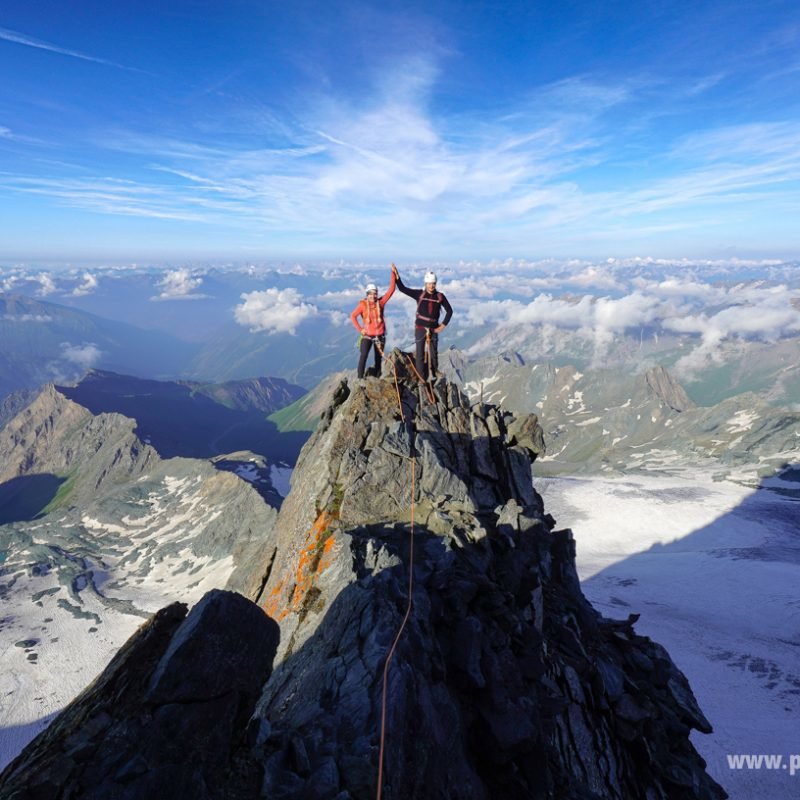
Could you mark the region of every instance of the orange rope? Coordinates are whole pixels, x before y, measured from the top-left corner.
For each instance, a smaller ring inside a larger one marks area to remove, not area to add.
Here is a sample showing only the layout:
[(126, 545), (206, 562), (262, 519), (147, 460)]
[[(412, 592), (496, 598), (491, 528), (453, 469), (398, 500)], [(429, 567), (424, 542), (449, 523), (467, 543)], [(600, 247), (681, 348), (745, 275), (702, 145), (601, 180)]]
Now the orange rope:
[(436, 402), (432, 387), (424, 379), (418, 371), (413, 357), (404, 354), (406, 357), (407, 362), (420, 382), (425, 386), (427, 396), (431, 404), (435, 404)]
[[(396, 363), (395, 359), (391, 359), (395, 385), (396, 393), (401, 420), (405, 423), (405, 421), (399, 387), (399, 382), (397, 372)], [(384, 352), (377, 338), (373, 340), (376, 348), (380, 355), (382, 360), (387, 360)]]
[(426, 340), (425, 345), (425, 359), (426, 365), (428, 369), (428, 376), (430, 379), (432, 372), (431, 342), (431, 333), (430, 328), (426, 328), (426, 332), (425, 336)]
[(383, 681), (381, 715), (380, 743), (377, 788), (377, 800), (382, 800), (382, 783), (385, 742), (385, 733), (387, 708), (388, 676), (389, 667), (399, 641), (411, 613), (412, 607), (414, 554), (414, 503), (415, 481), (415, 459), (412, 455), (411, 463), (412, 475), (412, 493), (410, 531), (408, 600), (405, 614), (386, 659), (383, 674)]
[[(382, 796), (384, 754), (385, 750), (388, 685), (388, 677), (389, 667), (402, 634), (412, 611), (413, 581), (414, 557), (415, 492), (416, 458), (412, 449), (411, 454), (411, 494), (409, 544), (409, 565), (408, 598), (405, 613), (388, 654), (384, 665), (381, 710), (380, 741), (377, 786), (377, 800), (381, 800)], [(396, 361), (392, 359), (396, 391), (401, 418), (405, 423), (400, 393), (396, 365)]]

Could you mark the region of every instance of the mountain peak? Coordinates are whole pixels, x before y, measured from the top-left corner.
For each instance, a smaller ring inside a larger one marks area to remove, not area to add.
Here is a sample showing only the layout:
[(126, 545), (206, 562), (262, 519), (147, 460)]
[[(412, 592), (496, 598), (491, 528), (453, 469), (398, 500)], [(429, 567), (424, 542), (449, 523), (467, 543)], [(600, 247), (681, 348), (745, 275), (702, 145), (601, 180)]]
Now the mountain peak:
[(276, 530), (277, 557), (265, 586), (268, 613), (296, 605), (296, 559), (323, 534), (327, 541), (338, 532), (358, 526), (406, 524), (410, 519), (413, 500), (417, 520), (456, 544), (473, 543), (487, 536), (484, 517), (496, 516), (498, 509), (511, 502), (534, 518), (543, 518), (542, 502), (531, 486), (531, 462), (545, 448), (535, 414), (517, 418), (492, 405), (472, 405), (456, 385), (443, 380), (423, 391), (402, 371), (397, 385), (391, 378), (369, 379), (350, 386), (344, 379), (333, 392), (333, 399), (315, 433), (303, 449)]
[[(21, 791), (33, 773), (40, 782), (57, 779), (64, 792), (92, 787), (88, 796), (142, 797), (151, 774), (186, 775), (181, 787), (206, 786), (207, 797), (374, 798), (381, 752), (385, 800), (439, 797), (466, 798), (649, 797), (724, 798), (689, 739), (689, 730), (711, 731), (686, 681), (663, 648), (634, 632), (635, 615), (624, 621), (603, 619), (583, 597), (575, 568), (575, 542), (570, 530), (555, 530), (531, 481), (531, 464), (544, 445), (536, 415), (517, 417), (496, 406), (470, 403), (455, 385), (443, 379), (425, 388), (406, 372), (406, 359), (394, 353), (384, 377), (337, 385), (317, 430), (303, 450), (275, 526), (274, 545), (267, 548), (246, 592), (279, 624), (277, 654), (257, 700), (239, 708), (224, 732), (209, 716), (193, 726), (193, 763), (173, 748), (143, 754), (134, 741), (112, 751), (100, 743), (130, 729), (129, 702), (117, 703), (126, 686), (152, 686), (156, 658), (118, 665), (103, 695), (88, 693), (66, 712), (72, 720), (85, 713), (80, 751), (58, 741), (34, 742), (9, 768), (2, 788)], [(226, 646), (249, 649), (259, 622), (228, 601), (215, 605), (215, 628), (225, 630), (225, 613), (240, 633)], [(166, 696), (158, 700), (176, 714), (184, 699)], [(214, 670), (239, 660), (227, 653)], [(161, 652), (175, 651), (166, 633)], [(212, 787), (235, 787), (235, 795)]]
[(116, 413), (95, 415), (69, 398), (52, 384), (47, 384), (26, 408), (20, 411), (0, 432), (0, 482), (28, 475), (49, 474), (70, 477), (73, 499), (90, 499), (105, 482), (114, 480), (123, 473), (128, 477), (139, 475), (158, 457), (154, 450), (141, 442), (134, 433), (136, 421)]

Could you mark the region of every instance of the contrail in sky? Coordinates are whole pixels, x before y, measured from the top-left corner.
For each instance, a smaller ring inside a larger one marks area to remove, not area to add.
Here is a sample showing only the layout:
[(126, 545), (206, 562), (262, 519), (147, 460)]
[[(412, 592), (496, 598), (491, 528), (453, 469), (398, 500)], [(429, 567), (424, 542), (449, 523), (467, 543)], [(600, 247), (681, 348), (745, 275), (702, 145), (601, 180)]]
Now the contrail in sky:
[(76, 51), (60, 47), (4, 28), (0, 28), (0, 40), (3, 40), (76, 58), (117, 68), (138, 72), (146, 72), (133, 67), (128, 67), (118, 63), (95, 57)]

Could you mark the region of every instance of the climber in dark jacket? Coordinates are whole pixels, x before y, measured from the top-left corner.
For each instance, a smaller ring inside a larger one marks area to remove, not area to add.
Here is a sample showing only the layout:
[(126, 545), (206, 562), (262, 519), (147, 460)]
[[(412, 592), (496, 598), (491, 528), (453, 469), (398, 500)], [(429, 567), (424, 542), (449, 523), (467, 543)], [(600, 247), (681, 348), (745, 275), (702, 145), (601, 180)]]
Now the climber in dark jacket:
[[(438, 374), (438, 335), (450, 321), (453, 311), (445, 295), (436, 289), (437, 279), (435, 273), (428, 271), (424, 277), (424, 289), (410, 289), (403, 284), (395, 266), (393, 265), (397, 288), (403, 293), (417, 301), (417, 307), (415, 323), (416, 363), (417, 370), (425, 380), (433, 380)], [(439, 320), (443, 308), (446, 315), (440, 324)], [(426, 344), (429, 355), (426, 360)]]

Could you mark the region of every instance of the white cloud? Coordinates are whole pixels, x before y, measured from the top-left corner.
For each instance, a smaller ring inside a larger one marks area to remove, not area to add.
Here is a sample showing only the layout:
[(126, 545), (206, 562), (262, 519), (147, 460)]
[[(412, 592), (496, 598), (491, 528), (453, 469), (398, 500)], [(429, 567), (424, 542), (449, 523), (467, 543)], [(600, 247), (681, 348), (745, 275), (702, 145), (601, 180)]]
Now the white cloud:
[(79, 367), (84, 370), (88, 370), (101, 359), (102, 353), (96, 345), (92, 343), (84, 343), (80, 345), (75, 345), (65, 342), (61, 344), (62, 356), (66, 361)]
[(664, 313), (665, 308), (663, 302), (659, 298), (646, 295), (637, 291), (618, 299), (613, 299), (605, 297), (598, 298), (593, 305), (593, 314), (595, 327), (611, 332), (621, 332), (628, 328), (634, 327), (651, 323)]
[(725, 290), (697, 280), (672, 277), (667, 278), (661, 281), (637, 277), (633, 282), (636, 287), (651, 294), (663, 297), (674, 298), (691, 298), (706, 302), (713, 302), (723, 300), (725, 295)]
[(8, 277), (3, 278), (1, 286), (3, 292), (8, 292), (12, 291), (17, 284), (21, 282), (21, 279), (16, 275), (11, 275)]
[(303, 301), (302, 295), (295, 289), (291, 288), (280, 290), (274, 287), (266, 290), (247, 293), (240, 295), (244, 302), (236, 307), (234, 314), (236, 321), (241, 325), (249, 327), (251, 332), (286, 333), (294, 334), (300, 323), (319, 314), (317, 307)]
[(455, 278), (444, 283), (440, 283), (440, 288), (451, 301), (455, 298), (471, 299), (484, 298), (492, 298), (504, 291), (512, 291), (518, 288), (519, 280), (512, 275), (506, 276), (491, 275), (487, 277), (475, 276), (460, 278)]
[(694, 277), (685, 281), (677, 279), (649, 280), (640, 277), (635, 282), (636, 288), (619, 297), (594, 297), (588, 294), (578, 298), (557, 297), (545, 292), (526, 304), (515, 300), (483, 301), (478, 298), (467, 309), (467, 320), (472, 325), (495, 324), (510, 334), (516, 329), (532, 325), (550, 329), (572, 330), (594, 342), (594, 361), (601, 364), (612, 342), (626, 331), (647, 326), (663, 332), (699, 336), (698, 346), (676, 364), (679, 374), (688, 378), (704, 365), (718, 361), (723, 343), (732, 339), (755, 339), (770, 341), (800, 333), (800, 311), (792, 305), (791, 294), (786, 287), (751, 282), (725, 287), (706, 284)]
[(40, 296), (47, 296), (57, 291), (57, 288), (50, 274), (48, 273), (39, 273), (31, 277), (32, 279), (40, 284), (40, 289), (36, 292)]
[(173, 187), (151, 183), (135, 183), (127, 179), (104, 178), (83, 179), (70, 177), (56, 178), (46, 177), (14, 176), (0, 174), (0, 186), (19, 193), (51, 197), (64, 204), (97, 212), (116, 215), (198, 222), (206, 222), (212, 215), (213, 211), (235, 211), (235, 208), (216, 205), (205, 197), (196, 193), (177, 190)]
[[(797, 279), (791, 275), (792, 284), (778, 284), (766, 279), (752, 280), (753, 265), (766, 275), (767, 264), (705, 264), (714, 279), (713, 284), (707, 280), (700, 265), (692, 265), (685, 276), (677, 273), (673, 264), (640, 259), (645, 268), (627, 277), (633, 264), (619, 265), (615, 263), (594, 270), (598, 284), (616, 284), (623, 293), (618, 297), (584, 295), (580, 297), (556, 296), (551, 292), (541, 294), (527, 304), (515, 299), (485, 301), (478, 293), (461, 297), (469, 324), (498, 326), (507, 343), (525, 335), (519, 330), (531, 325), (539, 326), (542, 331), (571, 330), (594, 344), (594, 364), (603, 363), (611, 344), (625, 332), (646, 326), (654, 332), (697, 337), (696, 346), (689, 341), (689, 352), (677, 362), (676, 368), (681, 377), (690, 379), (705, 366), (720, 362), (731, 351), (732, 343), (749, 339), (769, 342), (800, 333), (800, 299), (789, 287), (797, 285)], [(574, 285), (574, 276), (561, 269), (548, 280), (553, 288), (558, 284), (563, 288)], [(734, 283), (737, 274), (745, 274), (749, 279)], [(728, 276), (723, 284), (719, 279), (720, 273)], [(578, 275), (590, 272), (582, 267)]]
[(589, 289), (590, 288), (604, 290), (621, 290), (623, 285), (613, 271), (594, 265), (590, 265), (577, 274), (570, 277), (565, 281), (570, 285)]
[(346, 324), (349, 320), (349, 315), (343, 312), (334, 310), (327, 312), (332, 324), (336, 326), (342, 326)]
[(97, 289), (98, 285), (98, 280), (95, 276), (88, 272), (83, 273), (83, 283), (73, 289), (71, 296), (77, 297), (89, 295)]
[(193, 276), (187, 267), (167, 273), (156, 285), (162, 289), (159, 295), (150, 299), (159, 301), (168, 300), (193, 300), (206, 298), (207, 295), (194, 292), (203, 284), (203, 278), (199, 276)]
[(469, 320), (475, 324), (502, 322), (512, 325), (525, 325), (551, 323), (559, 327), (570, 328), (580, 328), (591, 324), (593, 314), (592, 309), (592, 298), (587, 295), (578, 300), (558, 299), (549, 294), (541, 294), (528, 304), (523, 304), (515, 300), (493, 301), (472, 305), (468, 311)]
[(675, 332), (699, 334), (701, 338), (700, 345), (676, 363), (676, 372), (684, 378), (690, 379), (706, 366), (720, 362), (722, 343), (732, 339), (755, 339), (769, 342), (800, 332), (800, 311), (791, 304), (791, 298), (787, 296), (785, 287), (772, 287), (765, 291), (757, 302), (746, 305), (731, 306), (713, 314), (701, 313), (664, 321), (664, 327)]
[[(105, 213), (240, 227), (242, 247), (263, 249), (267, 233), (276, 232), (297, 248), (384, 248), (388, 245), (458, 255), (468, 252), (584, 252), (611, 244), (627, 249), (652, 240), (671, 250), (680, 246), (670, 232), (686, 231), (693, 244), (711, 238), (706, 212), (712, 217), (714, 241), (742, 241), (736, 220), (753, 207), (753, 191), (791, 207), (798, 202), (794, 182), (800, 178), (800, 133), (795, 122), (763, 123), (705, 130), (672, 142), (660, 131), (658, 152), (629, 146), (628, 114), (652, 99), (642, 79), (602, 83), (577, 75), (512, 100), (490, 118), (450, 118), (432, 111), (441, 69), (436, 56), (410, 55), (371, 77), (373, 87), (354, 100), (331, 94), (292, 111), (292, 116), (280, 123), (284, 147), (234, 148), (221, 136), (197, 143), (112, 130), (97, 144), (135, 154), (152, 173), (154, 180), (140, 183), (111, 178), (0, 176), (0, 186), (16, 191), (49, 196), (62, 203)], [(575, 286), (613, 291), (619, 288), (604, 279), (604, 272), (591, 267), (574, 277)], [(602, 191), (597, 190), (597, 175), (584, 175), (583, 167), (612, 165)], [(256, 132), (269, 141), (274, 120)], [(719, 78), (712, 75), (696, 85), (698, 92)], [(758, 203), (759, 216), (768, 217), (770, 204)]]
[(594, 362), (600, 362), (605, 357), (608, 348), (614, 339), (614, 335), (622, 333), (628, 329), (648, 325), (661, 318), (668, 312), (662, 300), (658, 298), (635, 292), (619, 299), (599, 298), (593, 304), (594, 317), (593, 328), (595, 339)]
[(363, 297), (364, 293), (363, 290), (356, 288), (350, 288), (337, 291), (330, 291), (317, 295), (314, 299), (324, 304), (341, 303), (345, 302), (350, 303)]

